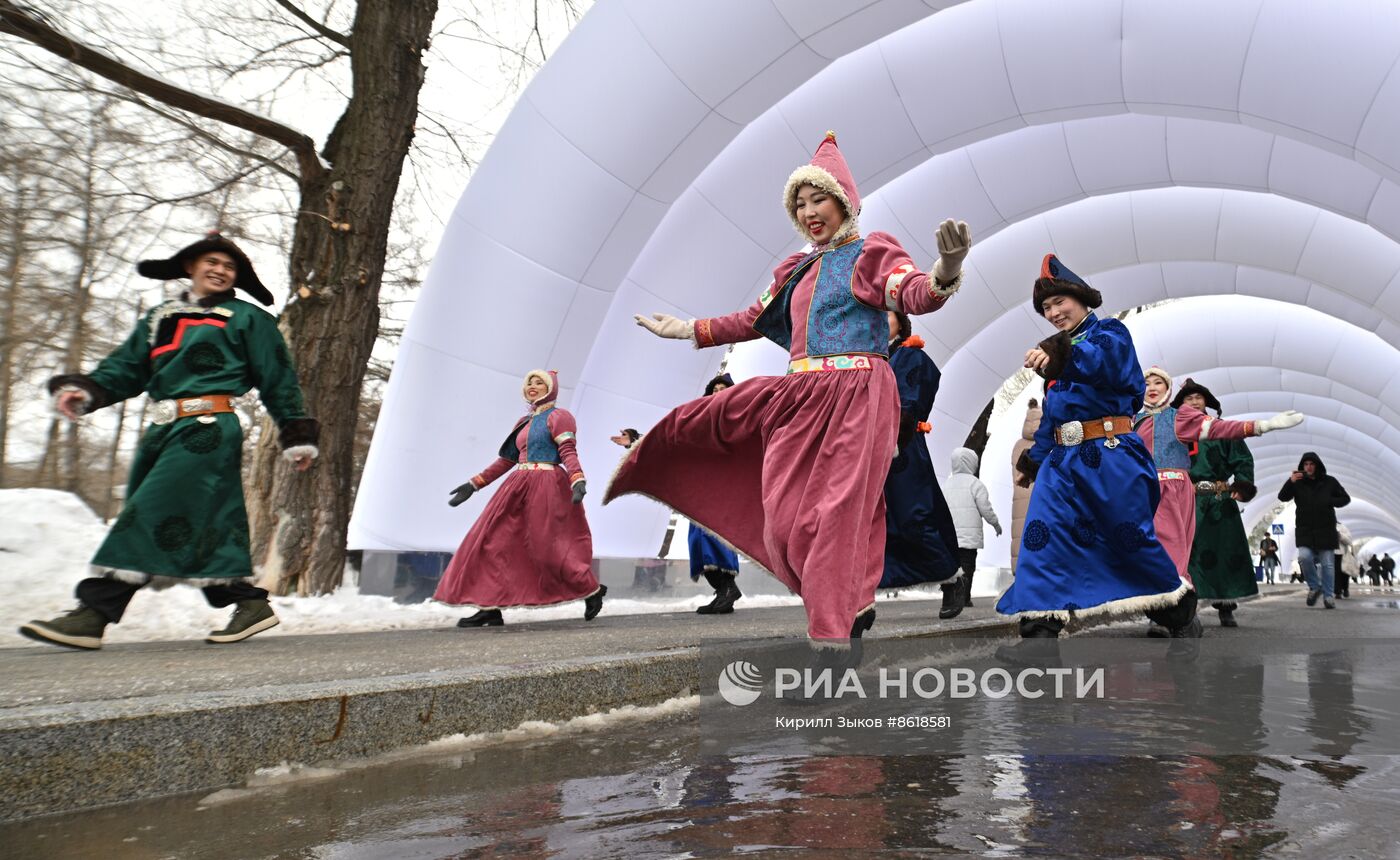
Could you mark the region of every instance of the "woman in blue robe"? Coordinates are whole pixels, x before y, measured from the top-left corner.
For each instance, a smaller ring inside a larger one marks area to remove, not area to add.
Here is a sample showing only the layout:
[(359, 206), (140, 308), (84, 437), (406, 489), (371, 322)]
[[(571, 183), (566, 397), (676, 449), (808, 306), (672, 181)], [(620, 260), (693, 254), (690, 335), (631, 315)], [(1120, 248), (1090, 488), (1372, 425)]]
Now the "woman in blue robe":
[[(736, 582), (739, 569), (737, 552), (713, 534), (691, 521), (688, 533), (688, 544), (691, 580), (698, 581), (702, 576), (715, 592), (714, 600), (696, 609), (698, 614), (732, 614), (734, 603), (743, 596)], [(707, 397), (733, 386), (735, 381), (726, 373), (715, 377), (707, 383), (704, 393)]]
[(1033, 308), (1060, 331), (1027, 353), (1026, 364), (1048, 380), (1043, 415), (1032, 448), (1023, 454), (1017, 470), (1034, 480), (1015, 580), (996, 605), (999, 614), (1018, 615), (1023, 638), (1056, 638), (1070, 616), (1144, 613), (1169, 629), (1183, 628), (1195, 615), (1194, 602), (1155, 533), (1153, 518), (1161, 494), (1153, 458), (1140, 438), (1131, 431), (1131, 419), (1143, 404), (1143, 375), (1128, 328), (1114, 318), (1099, 319), (1091, 310), (1103, 304), (1101, 295), (1051, 255), (1046, 255), (1033, 291)]
[(901, 410), (896, 454), (884, 486), (887, 533), (881, 588), (900, 588), (931, 582), (944, 584), (942, 609), (956, 615), (963, 605), (962, 589), (956, 584), (960, 575), (956, 554), (956, 534), (951, 514), (936, 477), (925, 437), (929, 428), (928, 421), (940, 383), (941, 371), (923, 349), (924, 340), (912, 334), (909, 318), (901, 313), (889, 312), (891, 338), (889, 364), (897, 383)]

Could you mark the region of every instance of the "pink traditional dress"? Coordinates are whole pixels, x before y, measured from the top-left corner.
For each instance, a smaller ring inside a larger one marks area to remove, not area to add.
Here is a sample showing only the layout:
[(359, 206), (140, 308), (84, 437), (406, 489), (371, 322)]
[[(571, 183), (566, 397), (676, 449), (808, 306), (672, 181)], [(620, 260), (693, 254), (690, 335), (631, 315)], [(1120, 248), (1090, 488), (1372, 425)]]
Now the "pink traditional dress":
[(1188, 568), (1195, 533), (1196, 491), (1190, 476), (1191, 456), (1196, 442), (1206, 440), (1236, 440), (1256, 435), (1255, 422), (1215, 418), (1191, 406), (1174, 407), (1166, 405), (1170, 398), (1171, 376), (1155, 365), (1145, 373), (1145, 377), (1156, 376), (1167, 383), (1167, 393), (1156, 406), (1149, 404), (1134, 418), (1134, 429), (1143, 441), (1156, 464), (1161, 491), (1160, 501), (1153, 521), (1158, 539), (1172, 560), (1182, 581), (1193, 586)]
[(486, 610), (520, 606), (544, 606), (586, 598), (599, 591), (599, 582), (592, 569), (592, 538), (582, 505), (573, 503), (571, 486), (585, 479), (576, 452), (576, 424), (573, 415), (555, 405), (558, 388), (557, 372), (537, 370), (526, 375), (545, 378), (550, 390), (533, 405), (530, 413), (516, 425), (502, 446), (499, 457), (470, 482), (481, 490), (509, 471), (505, 483), (489, 502), (456, 551), (435, 592), (434, 599), (452, 605), (471, 605)]
[(676, 408), (629, 450), (609, 487), (604, 502), (632, 492), (655, 498), (726, 541), (803, 598), (810, 637), (838, 647), (852, 634), (855, 618), (873, 605), (884, 564), (885, 522), (884, 484), (895, 450), (900, 408), (895, 378), (888, 365), (888, 309), (916, 315), (938, 310), (961, 283), (940, 287), (916, 266), (894, 237), (880, 231), (862, 237), (854, 230), (860, 203), (856, 185), (831, 133), (808, 164), (791, 175), (785, 197), (790, 202), (799, 185), (810, 184), (835, 196), (844, 206), (847, 220), (829, 243), (791, 256), (775, 269), (772, 285), (746, 310), (693, 323), (696, 346), (709, 347), (766, 337), (790, 351), (789, 373), (780, 377), (758, 377)]

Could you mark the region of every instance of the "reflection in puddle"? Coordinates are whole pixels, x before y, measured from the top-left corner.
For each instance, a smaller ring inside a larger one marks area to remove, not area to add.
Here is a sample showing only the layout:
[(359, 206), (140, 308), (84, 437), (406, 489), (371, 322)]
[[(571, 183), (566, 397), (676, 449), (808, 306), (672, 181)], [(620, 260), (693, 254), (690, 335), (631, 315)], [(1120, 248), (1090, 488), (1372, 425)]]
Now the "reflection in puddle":
[(1392, 852), (1391, 825), (1400, 806), (1400, 758), (1385, 756), (1201, 756), (1151, 757), (988, 755), (936, 756), (707, 756), (692, 718), (676, 717), (630, 726), (625, 734), (514, 744), (443, 758), (408, 760), (346, 771), (340, 777), (271, 786), (230, 802), (201, 806), (197, 798), (179, 798), (1, 827), (0, 836), (17, 856), (210, 858), (301, 857), (353, 860), (362, 858), (708, 856), (782, 848), (845, 852), (901, 849), (1000, 856), (1111, 857), (1251, 857), (1282, 852), (1311, 856), (1383, 856)]

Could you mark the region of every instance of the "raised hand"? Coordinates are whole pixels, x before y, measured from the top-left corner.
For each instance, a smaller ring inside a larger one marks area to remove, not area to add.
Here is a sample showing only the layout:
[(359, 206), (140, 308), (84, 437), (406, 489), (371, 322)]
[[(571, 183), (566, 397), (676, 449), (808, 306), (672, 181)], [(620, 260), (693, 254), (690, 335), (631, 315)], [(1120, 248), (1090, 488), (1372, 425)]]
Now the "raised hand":
[(935, 265), (933, 274), (938, 282), (950, 283), (960, 274), (963, 262), (970, 250), (971, 240), (968, 225), (964, 222), (949, 219), (942, 222), (937, 231), (937, 243), (940, 256)]
[(649, 318), (640, 314), (634, 316), (635, 322), (657, 336), (665, 338), (687, 340), (694, 340), (694, 322), (680, 319), (676, 317), (660, 313), (654, 313)]

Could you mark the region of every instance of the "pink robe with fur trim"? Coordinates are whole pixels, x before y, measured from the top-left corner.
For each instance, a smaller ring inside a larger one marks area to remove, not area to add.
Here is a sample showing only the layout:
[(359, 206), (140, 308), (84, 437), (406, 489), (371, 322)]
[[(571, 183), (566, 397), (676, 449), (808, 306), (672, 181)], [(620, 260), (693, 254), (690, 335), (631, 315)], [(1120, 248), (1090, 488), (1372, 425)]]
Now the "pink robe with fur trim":
[[(1158, 474), (1162, 495), (1154, 519), (1154, 526), (1158, 539), (1176, 566), (1180, 579), (1189, 584), (1193, 584), (1188, 570), (1195, 531), (1196, 493), (1189, 474), (1190, 468), (1188, 455), (1186, 468), (1162, 467), (1159, 463)], [(1196, 408), (1184, 405), (1176, 409), (1175, 434), (1177, 440), (1188, 447), (1201, 440), (1242, 439), (1254, 435), (1254, 422), (1215, 418)], [(1137, 423), (1135, 429), (1155, 459), (1155, 415), (1149, 413)]]
[[(846, 640), (856, 615), (873, 604), (883, 569), (885, 534), (884, 484), (895, 449), (899, 410), (896, 382), (883, 355), (867, 357), (867, 369), (837, 369), (755, 378), (713, 395), (688, 402), (669, 413), (626, 454), (604, 500), (635, 492), (661, 501), (735, 547), (803, 598), (811, 639)], [(871, 308), (921, 314), (940, 309), (947, 297), (933, 292), (930, 276), (918, 270), (894, 237), (878, 232), (868, 235), (851, 272), (851, 298)], [(704, 347), (760, 338), (753, 326), (766, 305), (762, 299), (747, 310), (695, 322), (696, 345)], [(792, 286), (790, 359), (822, 358), (809, 355), (808, 320), (818, 276), (815, 264)], [(805, 254), (789, 256), (774, 272), (774, 285), (784, 285)]]
[(471, 481), (481, 489), (509, 472), (504, 485), (496, 492), (462, 542), (445, 571), (434, 596), (436, 600), (453, 605), (472, 605), (483, 609), (550, 605), (588, 597), (600, 588), (593, 569), (591, 535), (582, 504), (572, 504), (571, 483), (583, 478), (575, 444), (576, 423), (571, 413), (555, 407), (544, 418), (560, 462), (552, 468), (522, 470), (515, 467), (529, 461), (531, 421), (526, 421), (514, 439), (519, 451), (518, 462), (500, 456)]

